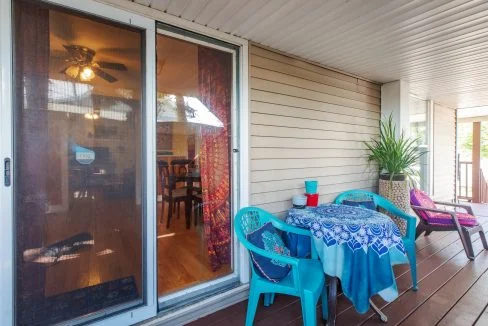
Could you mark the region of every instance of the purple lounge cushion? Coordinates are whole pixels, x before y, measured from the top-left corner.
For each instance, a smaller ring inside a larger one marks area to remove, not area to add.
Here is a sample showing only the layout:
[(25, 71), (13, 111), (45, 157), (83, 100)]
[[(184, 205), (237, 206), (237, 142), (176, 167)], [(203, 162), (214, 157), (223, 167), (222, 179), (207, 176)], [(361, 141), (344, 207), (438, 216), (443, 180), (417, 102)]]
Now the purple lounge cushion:
[[(432, 212), (428, 213), (429, 217), (428, 222), (433, 225), (454, 225), (451, 215), (447, 213), (438, 213)], [(476, 217), (467, 213), (456, 212), (456, 216), (460, 224), (466, 226), (473, 226), (478, 224)]]
[[(430, 224), (437, 225), (453, 225), (452, 216), (448, 213), (438, 213), (434, 212), (418, 211), (419, 216)], [(433, 200), (424, 192), (419, 189), (412, 189), (410, 192), (410, 203), (415, 206), (418, 206), (426, 208), (437, 209), (437, 207)], [(478, 225), (477, 220), (475, 216), (465, 213), (460, 212), (456, 212), (456, 216), (460, 224), (465, 226), (469, 226)]]
[[(411, 189), (410, 194), (410, 201), (411, 205), (418, 206), (426, 208), (437, 209), (436, 205), (435, 204), (429, 196), (424, 192), (419, 189)], [(418, 213), (421, 218), (428, 221), (428, 214), (424, 211), (419, 211)]]

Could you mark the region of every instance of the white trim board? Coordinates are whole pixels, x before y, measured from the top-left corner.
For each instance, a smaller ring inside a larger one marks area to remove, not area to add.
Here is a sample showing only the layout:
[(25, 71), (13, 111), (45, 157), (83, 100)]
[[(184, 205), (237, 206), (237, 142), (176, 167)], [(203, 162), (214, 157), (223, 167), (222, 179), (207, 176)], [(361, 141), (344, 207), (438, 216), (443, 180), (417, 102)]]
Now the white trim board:
[[(11, 35), (12, 31), (11, 0), (0, 0), (0, 21), (2, 25), (0, 29), (0, 137), (0, 148), (1, 172), (3, 177), (4, 169), (4, 158), (12, 158), (13, 151), (12, 138), (12, 130), (13, 126), (12, 119), (12, 42)], [(0, 233), (0, 286), (2, 294), (0, 297), (0, 325), (13, 325), (14, 321), (13, 298), (14, 261), (13, 238), (14, 234), (13, 215), (13, 195), (12, 186), (6, 187), (3, 182), (3, 178), (0, 187), (0, 207), (2, 226)], [(13, 176), (13, 164), (11, 164), (11, 172)]]
[(177, 326), (186, 324), (223, 309), (248, 299), (249, 291), (249, 284), (245, 284), (225, 292), (208, 298), (192, 305), (190, 305), (176, 311), (169, 313), (160, 315), (150, 320), (141, 323), (141, 325), (148, 326)]
[(108, 4), (114, 7), (136, 13), (152, 19), (172, 25), (194, 32), (208, 36), (237, 45), (241, 46), (249, 42), (245, 39), (231, 35), (208, 27), (173, 16), (162, 11), (145, 6), (131, 1), (109, 0), (94, 0), (96, 1)]

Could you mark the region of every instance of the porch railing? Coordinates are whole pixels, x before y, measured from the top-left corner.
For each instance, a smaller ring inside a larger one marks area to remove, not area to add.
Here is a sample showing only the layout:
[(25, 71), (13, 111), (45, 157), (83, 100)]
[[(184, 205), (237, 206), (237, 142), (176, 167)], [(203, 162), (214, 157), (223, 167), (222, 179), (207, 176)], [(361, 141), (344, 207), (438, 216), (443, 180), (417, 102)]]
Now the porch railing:
[(458, 180), (458, 194), (457, 198), (463, 200), (472, 201), (472, 187), (471, 183), (472, 175), (472, 161), (460, 161), (458, 158), (458, 174), (457, 172)]
[(488, 183), (483, 172), (483, 169), (480, 169), (480, 203), (488, 203)]

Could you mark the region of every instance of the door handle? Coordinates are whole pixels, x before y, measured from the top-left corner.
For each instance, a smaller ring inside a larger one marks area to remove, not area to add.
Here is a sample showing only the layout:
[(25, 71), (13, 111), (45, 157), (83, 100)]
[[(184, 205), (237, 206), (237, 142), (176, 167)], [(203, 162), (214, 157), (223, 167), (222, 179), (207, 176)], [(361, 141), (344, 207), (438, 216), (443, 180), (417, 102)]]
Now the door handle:
[(4, 161), (4, 185), (7, 186), (7, 187), (11, 185), (11, 162), (10, 158), (5, 158)]

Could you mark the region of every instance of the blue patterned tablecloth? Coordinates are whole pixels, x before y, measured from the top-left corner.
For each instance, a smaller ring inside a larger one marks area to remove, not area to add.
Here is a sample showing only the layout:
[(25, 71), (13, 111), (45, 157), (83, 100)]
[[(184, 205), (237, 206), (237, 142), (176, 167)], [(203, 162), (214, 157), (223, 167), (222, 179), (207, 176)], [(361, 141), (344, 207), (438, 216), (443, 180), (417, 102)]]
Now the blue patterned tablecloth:
[(375, 211), (359, 207), (331, 204), (326, 204), (315, 207), (308, 207), (304, 209), (292, 209), (288, 210), (287, 223), (296, 226), (310, 229), (317, 252), (323, 264), (324, 271), (327, 275), (338, 277), (341, 281), (343, 293), (349, 298), (358, 312), (365, 313), (369, 308), (369, 298), (377, 293), (390, 303), (399, 296), (392, 267), (394, 265), (408, 262), (400, 231), (394, 222), (387, 216)]

